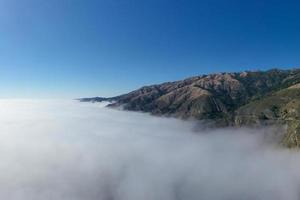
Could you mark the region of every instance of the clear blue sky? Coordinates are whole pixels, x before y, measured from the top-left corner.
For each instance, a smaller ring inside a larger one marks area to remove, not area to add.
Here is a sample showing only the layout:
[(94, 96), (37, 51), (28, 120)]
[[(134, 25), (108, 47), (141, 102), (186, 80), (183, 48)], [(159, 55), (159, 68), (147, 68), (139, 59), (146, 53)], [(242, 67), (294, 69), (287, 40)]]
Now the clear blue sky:
[(266, 69), (277, 67), (286, 68), (300, 66), (300, 2), (287, 0), (275, 1), (253, 0), (249, 1), (237, 0), (77, 0), (0, 0), (0, 97), (4, 98), (29, 97), (55, 97), (110, 96), (126, 92), (144, 85), (179, 79), (195, 75), (215, 72)]

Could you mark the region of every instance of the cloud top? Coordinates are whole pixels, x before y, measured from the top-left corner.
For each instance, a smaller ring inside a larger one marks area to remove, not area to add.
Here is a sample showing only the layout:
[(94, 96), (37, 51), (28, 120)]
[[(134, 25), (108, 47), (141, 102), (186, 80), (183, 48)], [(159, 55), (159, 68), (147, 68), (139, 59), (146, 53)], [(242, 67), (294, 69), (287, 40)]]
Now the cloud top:
[(22, 200), (100, 200), (199, 200), (251, 200), (255, 199), (272, 200), (298, 200), (300, 196), (299, 192), (300, 184), (300, 153), (282, 149), (271, 143), (270, 137), (274, 132), (274, 128), (270, 127), (258, 129), (218, 129), (212, 130), (202, 129), (200, 125), (195, 122), (186, 122), (174, 119), (154, 117), (146, 114), (129, 112), (107, 109), (101, 104), (80, 103), (75, 101), (17, 100), (0, 100), (0, 195), (1, 199)]

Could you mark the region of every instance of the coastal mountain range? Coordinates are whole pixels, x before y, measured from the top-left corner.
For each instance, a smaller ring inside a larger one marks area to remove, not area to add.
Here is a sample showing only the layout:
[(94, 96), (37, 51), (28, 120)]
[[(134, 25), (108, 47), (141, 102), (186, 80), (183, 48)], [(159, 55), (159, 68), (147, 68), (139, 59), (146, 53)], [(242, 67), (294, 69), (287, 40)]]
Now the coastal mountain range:
[(216, 126), (256, 126), (268, 124), (281, 124), (287, 126), (286, 132), (282, 140), (282, 144), (288, 147), (300, 147), (300, 68), (287, 70), (273, 69), (266, 71), (248, 71), (232, 73), (220, 73), (195, 76), (183, 80), (147, 86), (119, 96), (108, 98), (96, 97), (79, 99), (85, 102), (93, 102), (110, 101), (109, 107), (121, 107), (126, 110), (148, 112), (157, 115), (176, 117), (184, 119), (194, 119), (212, 122)]

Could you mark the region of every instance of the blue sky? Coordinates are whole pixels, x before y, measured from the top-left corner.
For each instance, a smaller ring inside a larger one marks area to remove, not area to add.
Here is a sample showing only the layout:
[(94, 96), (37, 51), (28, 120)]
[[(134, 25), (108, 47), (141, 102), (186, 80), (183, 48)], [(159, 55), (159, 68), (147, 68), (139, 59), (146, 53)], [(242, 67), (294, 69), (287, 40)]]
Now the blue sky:
[(197, 0), (53, 0), (49, 1), (39, 0), (0, 0), (0, 98), (29, 98), (33, 97), (50, 98), (71, 98), (85, 96), (111, 96), (126, 92), (144, 85), (185, 78), (193, 75), (227, 71), (262, 70), (276, 67), (287, 68), (300, 66), (300, 4), (295, 1), (275, 1), (253, 0), (249, 1), (235, 0), (209, 0), (205, 1)]

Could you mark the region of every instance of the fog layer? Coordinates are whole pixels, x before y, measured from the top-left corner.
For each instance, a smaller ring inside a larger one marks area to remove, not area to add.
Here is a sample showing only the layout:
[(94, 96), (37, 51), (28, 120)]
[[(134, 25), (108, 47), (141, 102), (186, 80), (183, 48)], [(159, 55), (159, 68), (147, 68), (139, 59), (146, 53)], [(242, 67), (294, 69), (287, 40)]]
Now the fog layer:
[(300, 200), (300, 152), (294, 152), (279, 148), (265, 139), (267, 135), (272, 134), (274, 128), (254, 129), (226, 129), (206, 130), (194, 122), (185, 122), (178, 120), (155, 117), (145, 114), (120, 111), (104, 108), (102, 104), (81, 103), (73, 101), (0, 100), (0, 199), (11, 200), (188, 200), (278, 200)]

